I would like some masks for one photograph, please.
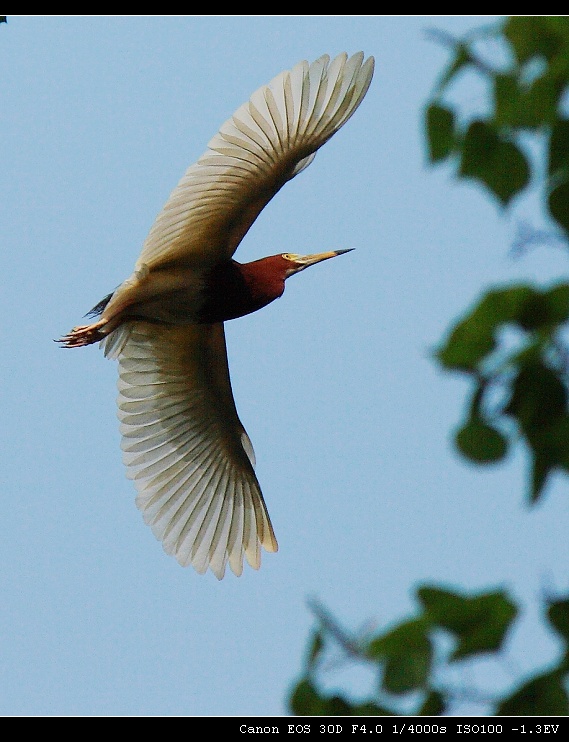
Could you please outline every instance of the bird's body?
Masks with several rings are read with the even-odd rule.
[[[66,347],[79,347],[101,340],[106,355],[119,361],[119,414],[124,462],[138,489],[137,505],[166,550],[185,566],[191,563],[199,573],[210,568],[220,580],[228,562],[235,575],[242,572],[243,554],[254,569],[260,566],[260,547],[276,552],[277,544],[255,472],[252,446],[237,414],[230,385],[223,322],[258,310],[283,294],[286,278],[313,264],[347,251],[339,250],[304,256],[283,253],[244,264],[234,261],[233,253],[261,210],[279,189],[311,162],[316,152],[350,117],[364,97],[373,75],[373,57],[364,62],[361,52],[348,59],[344,53],[330,62],[326,55],[310,65],[303,61],[258,90],[221,128],[199,160],[188,169],[151,228],[132,275],[90,312],[99,319],[74,329],[60,341]]]

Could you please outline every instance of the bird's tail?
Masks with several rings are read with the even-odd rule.
[[[86,313],[85,317],[96,317],[101,315],[112,297],[114,292],[112,292],[105,297],[94,306],[90,311]]]

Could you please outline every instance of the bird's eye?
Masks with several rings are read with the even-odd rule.
[[[292,261],[294,262],[298,256],[294,254],[286,253],[285,253],[281,255],[285,260]]]

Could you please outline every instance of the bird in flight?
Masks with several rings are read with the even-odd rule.
[[[90,311],[93,323],[75,327],[58,341],[65,348],[76,348],[100,341],[106,356],[119,361],[118,406],[124,464],[137,489],[136,504],[165,550],[183,566],[192,565],[201,575],[209,569],[221,580],[228,565],[238,577],[243,571],[243,556],[255,570],[261,565],[261,548],[276,553],[278,546],[256,474],[253,448],[237,413],[230,382],[223,322],[258,310],[282,295],[286,279],[312,265],[348,251],[338,250],[309,255],[281,254],[242,264],[231,258],[258,215],[281,187],[309,165],[320,147],[345,124],[363,100],[372,79],[374,60],[360,52],[350,57],[343,53],[331,60],[326,54],[312,63],[302,61],[255,92],[220,129],[197,162],[189,167],[153,223],[131,276]]]

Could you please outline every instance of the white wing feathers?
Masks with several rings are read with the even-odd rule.
[[[327,54],[311,64],[302,61],[291,70],[279,74],[272,82],[256,91],[221,128],[209,143],[207,151],[185,173],[158,216],[143,246],[136,268],[144,264],[151,268],[162,262],[181,261],[203,265],[230,257],[260,211],[284,183],[306,167],[312,160],[316,151],[346,122],[360,104],[371,82],[374,62],[370,56],[364,63],[362,52],[349,57],[343,53],[330,62]]]
[[[205,325],[167,328],[143,323],[132,323],[119,358],[119,418],[121,422],[123,458],[130,478],[134,480],[138,492],[137,505],[167,553],[174,556],[182,566],[192,565],[200,574],[210,567],[219,580],[224,577],[227,561],[235,575],[242,574],[244,554],[251,567],[260,567],[260,545],[268,551],[276,551],[278,547],[247,449],[253,450],[237,415],[229,383],[223,325]]]

